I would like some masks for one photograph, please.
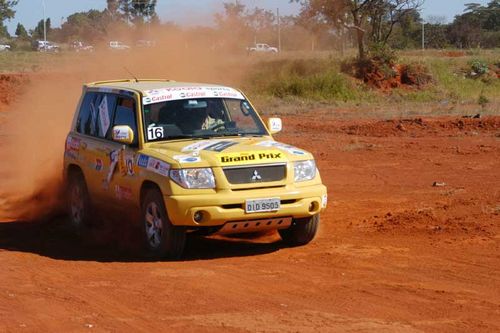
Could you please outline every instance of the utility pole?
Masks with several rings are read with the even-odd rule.
[[[278,7],[277,9],[277,16],[278,34],[278,52],[281,53],[281,31],[280,12]]]
[[[44,42],[48,41],[47,40],[46,25],[46,13],[45,0],[42,0],[43,12],[43,21],[44,37]]]
[[[422,51],[425,51],[425,22],[422,18]]]

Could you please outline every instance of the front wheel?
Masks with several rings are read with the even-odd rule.
[[[308,218],[298,219],[294,219],[292,226],[286,229],[282,229],[278,231],[281,237],[286,244],[290,246],[299,246],[307,244],[313,240],[317,232],[320,220],[319,215],[318,214]]]
[[[147,255],[153,258],[158,259],[164,258],[169,259],[179,259],[183,252],[185,245],[185,241],[186,237],[185,230],[181,227],[174,226],[169,220],[166,211],[165,206],[161,192],[156,189],[151,189],[146,192],[142,205],[142,224],[144,240],[144,245]]]

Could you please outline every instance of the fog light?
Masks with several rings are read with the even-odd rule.
[[[200,223],[203,219],[204,215],[202,211],[197,211],[196,213],[195,211],[194,217],[194,221],[198,223]]]
[[[309,206],[309,212],[313,212],[317,210],[319,206],[317,202],[311,202]]]

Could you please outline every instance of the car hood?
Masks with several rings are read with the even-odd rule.
[[[291,161],[313,159],[312,155],[308,152],[293,146],[275,141],[270,137],[263,137],[253,138],[216,138],[208,140],[186,140],[171,142],[152,143],[148,144],[146,148],[141,151],[141,154],[159,159],[168,163],[175,167],[220,167],[242,165],[248,165],[281,163]]]

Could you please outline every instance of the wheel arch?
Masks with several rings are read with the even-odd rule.
[[[140,190],[140,205],[142,206],[143,201],[147,191],[150,190],[158,190],[160,194],[164,195],[163,194],[159,185],[156,183],[150,180],[145,180],[142,184]]]
[[[85,179],[83,171],[80,166],[79,166],[75,164],[69,164],[67,168],[66,175],[65,173],[66,180],[67,182],[70,178],[71,177],[79,175],[84,179]]]

